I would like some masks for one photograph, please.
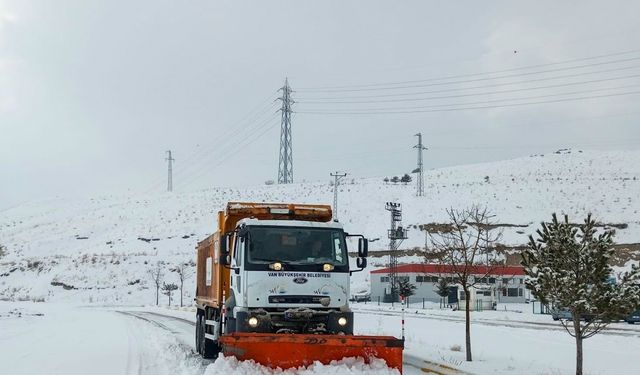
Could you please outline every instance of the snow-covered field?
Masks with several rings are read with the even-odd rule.
[[[0,361],[4,373],[19,374],[41,373],[70,375],[83,374],[156,374],[179,375],[206,374],[260,375],[397,374],[378,360],[368,365],[357,359],[346,359],[330,365],[316,364],[308,368],[278,372],[250,362],[239,362],[232,358],[220,358],[214,361],[201,360],[195,353],[193,344],[194,312],[187,308],[180,310],[163,307],[103,306],[85,306],[74,304],[15,302],[0,302]],[[462,373],[484,374],[569,374],[574,370],[574,343],[557,322],[553,322],[550,317],[532,314],[529,305],[507,305],[509,311],[487,311],[473,314],[472,337],[474,362],[464,362],[464,321],[462,312],[439,309],[433,306],[426,310],[413,308],[406,311],[406,344],[404,373],[409,375],[425,373],[420,367],[443,365],[457,369]],[[635,374],[638,369],[636,358],[640,345],[640,327],[614,323],[610,329],[585,342],[585,368],[587,374]],[[399,307],[356,304],[356,332],[363,334],[386,334],[400,336],[401,311]]]
[[[332,187],[325,181],[285,185],[206,189],[201,191],[104,196],[91,199],[53,198],[49,200],[29,202],[0,212],[0,243],[7,247],[7,255],[0,259],[0,299],[30,299],[91,303],[150,303],[153,299],[146,270],[158,261],[164,262],[167,268],[178,263],[193,261],[195,243],[215,230],[215,214],[228,201],[332,203]],[[417,226],[421,224],[445,221],[445,208],[484,204],[495,213],[497,222],[525,226],[504,228],[503,243],[516,245],[525,243],[527,235],[535,232],[539,222],[549,218],[552,212],[565,212],[579,222],[589,210],[603,223],[629,225],[617,231],[617,241],[623,243],[640,243],[640,151],[603,152],[566,151],[505,161],[432,170],[426,173],[426,198],[415,197],[415,185],[385,184],[381,178],[347,179],[340,187],[339,217],[347,231],[382,240],[370,244],[373,250],[387,248],[386,234],[389,218],[384,206],[388,200],[403,203],[403,225],[409,229],[409,239],[402,244],[404,248],[423,247],[425,236]],[[355,280],[357,289],[366,286],[366,273],[362,272]],[[167,271],[167,281],[176,281],[176,273]],[[372,258],[373,266],[382,266],[385,260]],[[186,289],[186,299],[191,300],[193,287]]]
[[[179,263],[193,264],[195,243],[215,230],[215,214],[228,201],[331,203],[333,196],[329,183],[312,182],[280,186],[261,186],[237,188],[214,188],[203,191],[102,196],[93,199],[61,198],[30,202],[0,212],[0,243],[7,247],[7,254],[0,258],[0,315],[0,373],[103,374],[237,374],[272,373],[251,363],[235,363],[232,358],[205,363],[193,354],[193,312],[139,306],[156,302],[147,271],[158,262],[163,262],[166,282],[177,282],[177,275],[169,269]],[[383,207],[387,200],[403,203],[405,224],[411,237],[402,245],[408,249],[424,245],[424,233],[417,227],[422,224],[445,221],[445,208],[484,204],[496,214],[496,222],[520,226],[504,228],[504,244],[519,245],[553,212],[564,212],[578,222],[590,210],[600,222],[625,226],[617,230],[618,243],[640,243],[640,152],[569,152],[541,155],[494,163],[471,165],[429,171],[426,175],[426,198],[414,197],[414,185],[385,184],[381,178],[347,179],[340,189],[340,218],[349,232],[384,238],[371,244],[372,250],[384,249],[388,214]],[[472,334],[474,363],[463,361],[464,327],[461,313],[418,304],[407,310],[406,358],[419,363],[425,360],[477,374],[562,374],[574,372],[574,342],[549,316],[532,314],[530,305],[508,305],[509,311],[487,311],[473,314]],[[614,374],[639,373],[635,354],[640,350],[640,328],[616,323],[610,329],[585,342],[585,369],[588,374]],[[400,313],[397,307],[355,304],[357,333],[400,335]],[[350,359],[332,366],[319,366],[294,372],[298,374],[364,373],[385,374],[390,370],[376,362],[371,367]],[[354,273],[351,288],[355,292],[368,288],[369,272]],[[194,279],[190,276],[185,285],[184,301],[192,301]],[[383,267],[386,259],[371,257],[369,269]],[[406,374],[421,373],[419,368],[407,366]],[[401,262],[421,261],[418,256],[407,256]],[[149,313],[175,316],[184,320],[154,315]],[[16,302],[27,300],[44,301],[49,303]]]
[[[530,304],[502,304],[497,310],[507,307],[508,311],[485,311],[472,313],[472,346],[474,361],[470,363],[464,360],[464,311],[441,310],[434,306],[427,310],[416,307],[406,310],[406,353],[444,363],[465,371],[477,374],[567,374],[575,372],[575,341],[564,331],[559,322],[554,322],[549,315],[533,314]],[[636,374],[640,368],[634,359],[640,348],[640,327],[616,322],[608,330],[585,341],[585,374]],[[400,335],[400,307],[395,307],[357,304],[353,307],[358,311],[356,329],[363,333],[380,333]]]

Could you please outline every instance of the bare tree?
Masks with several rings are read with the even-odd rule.
[[[425,261],[429,263],[435,263],[442,266],[442,271],[453,274],[456,283],[461,285],[465,298],[466,361],[472,361],[470,329],[470,291],[481,279],[485,279],[494,272],[494,268],[497,263],[497,257],[494,249],[496,242],[501,238],[501,233],[492,231],[496,227],[489,221],[492,217],[487,208],[475,205],[461,210],[451,208],[446,211],[450,222],[443,225],[436,226],[434,231],[428,234],[432,245],[425,252]]]
[[[188,263],[182,263],[176,266],[172,271],[176,272],[179,278],[180,300],[180,306],[183,307],[183,288],[185,280],[192,276],[194,271],[191,264],[187,262]]]
[[[159,293],[162,282],[164,277],[164,273],[162,269],[162,264],[159,260],[154,267],[148,270],[148,272],[156,288],[156,305],[159,305]]]

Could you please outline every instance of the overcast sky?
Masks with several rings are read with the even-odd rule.
[[[640,141],[638,122],[640,115],[640,1],[400,1],[276,1],[62,0],[54,1],[0,0],[0,210],[26,201],[58,196],[89,196],[107,193],[161,191],[166,185],[165,151],[171,149],[175,158],[174,185],[177,192],[212,186],[259,184],[277,177],[279,136],[277,91],[287,76],[294,92],[293,147],[295,180],[328,180],[330,171],[341,170],[357,176],[381,176],[408,173],[415,167],[414,133],[424,133],[426,168],[504,159],[570,147],[586,149],[636,149]]]

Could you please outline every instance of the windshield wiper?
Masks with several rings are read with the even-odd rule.
[[[324,264],[328,263],[333,265],[333,260],[329,258],[323,257],[319,257],[321,258],[315,258],[312,260],[303,260],[293,261],[289,262],[289,264],[294,265],[317,264]]]
[[[273,259],[255,258],[251,258],[250,261],[253,262],[258,261],[262,262],[273,263],[278,262],[284,264],[291,264],[290,262],[286,261],[279,260]]]

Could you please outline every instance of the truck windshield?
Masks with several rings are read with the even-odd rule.
[[[247,252],[249,262],[255,264],[267,264],[277,261],[289,264],[315,264],[330,263],[336,266],[347,266],[347,252],[345,244],[343,231],[335,229],[264,226],[254,226],[249,229],[250,236]]]

